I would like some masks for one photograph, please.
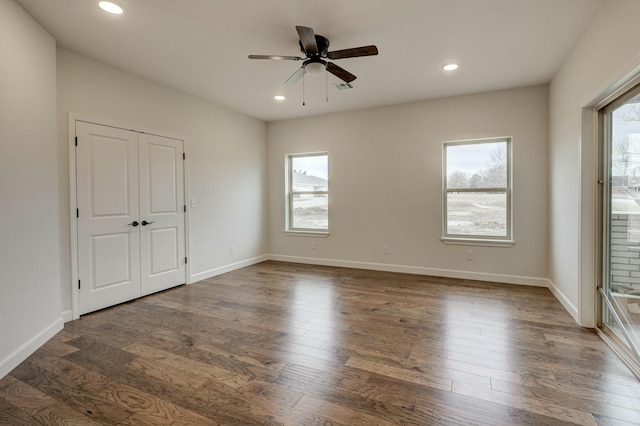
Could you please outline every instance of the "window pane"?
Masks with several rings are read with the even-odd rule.
[[[313,191],[328,191],[328,155],[315,155],[313,156],[291,157],[292,177],[292,192]]]
[[[507,237],[507,199],[506,192],[448,192],[447,197],[447,235],[472,235],[494,237]]]
[[[631,100],[611,113],[611,183],[620,193],[629,192],[633,193],[637,191],[640,186],[640,105],[637,101]]]
[[[324,194],[320,195],[304,194],[294,194],[293,198],[292,227],[299,229],[328,229],[328,196]]]
[[[459,145],[446,145],[447,188],[505,188],[507,184],[507,141],[498,141],[500,142],[474,143]]]

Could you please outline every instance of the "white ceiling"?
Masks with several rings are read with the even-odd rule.
[[[260,119],[269,121],[545,83],[550,80],[605,0],[217,0],[114,0],[125,8],[125,15],[107,15],[97,7],[97,0],[16,0],[20,5],[57,39],[59,46],[132,73]],[[343,59],[334,62],[357,76],[353,89],[339,91],[332,85],[341,81],[329,73],[328,103],[324,73],[306,75],[305,80],[306,106],[302,106],[302,80],[295,85],[284,85],[285,80],[302,64],[292,61],[248,60],[248,54],[301,55],[295,25],[308,26],[329,39],[333,50],[376,44],[380,52],[378,56]],[[440,67],[450,61],[459,62],[460,68],[456,72],[445,73]],[[272,100],[277,93],[288,98],[283,103]]]

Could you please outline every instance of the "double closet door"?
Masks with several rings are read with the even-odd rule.
[[[78,274],[79,282],[78,298],[79,314],[84,314],[182,284],[186,281],[183,144],[180,140],[90,123],[76,121],[76,165]]]

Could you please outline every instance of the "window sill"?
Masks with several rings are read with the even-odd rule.
[[[322,238],[327,238],[330,234],[330,232],[326,231],[314,231],[292,230],[287,230],[286,229],[285,234],[291,236],[302,236]]]
[[[510,247],[516,244],[514,240],[502,240],[466,238],[460,238],[442,237],[441,240],[444,244],[460,245],[481,246],[506,247]]]

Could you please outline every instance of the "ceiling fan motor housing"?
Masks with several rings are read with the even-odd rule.
[[[327,56],[329,45],[329,41],[326,37],[316,34],[315,37],[318,52],[317,53],[306,51],[301,41],[299,41],[300,49],[309,59],[325,57]]]

